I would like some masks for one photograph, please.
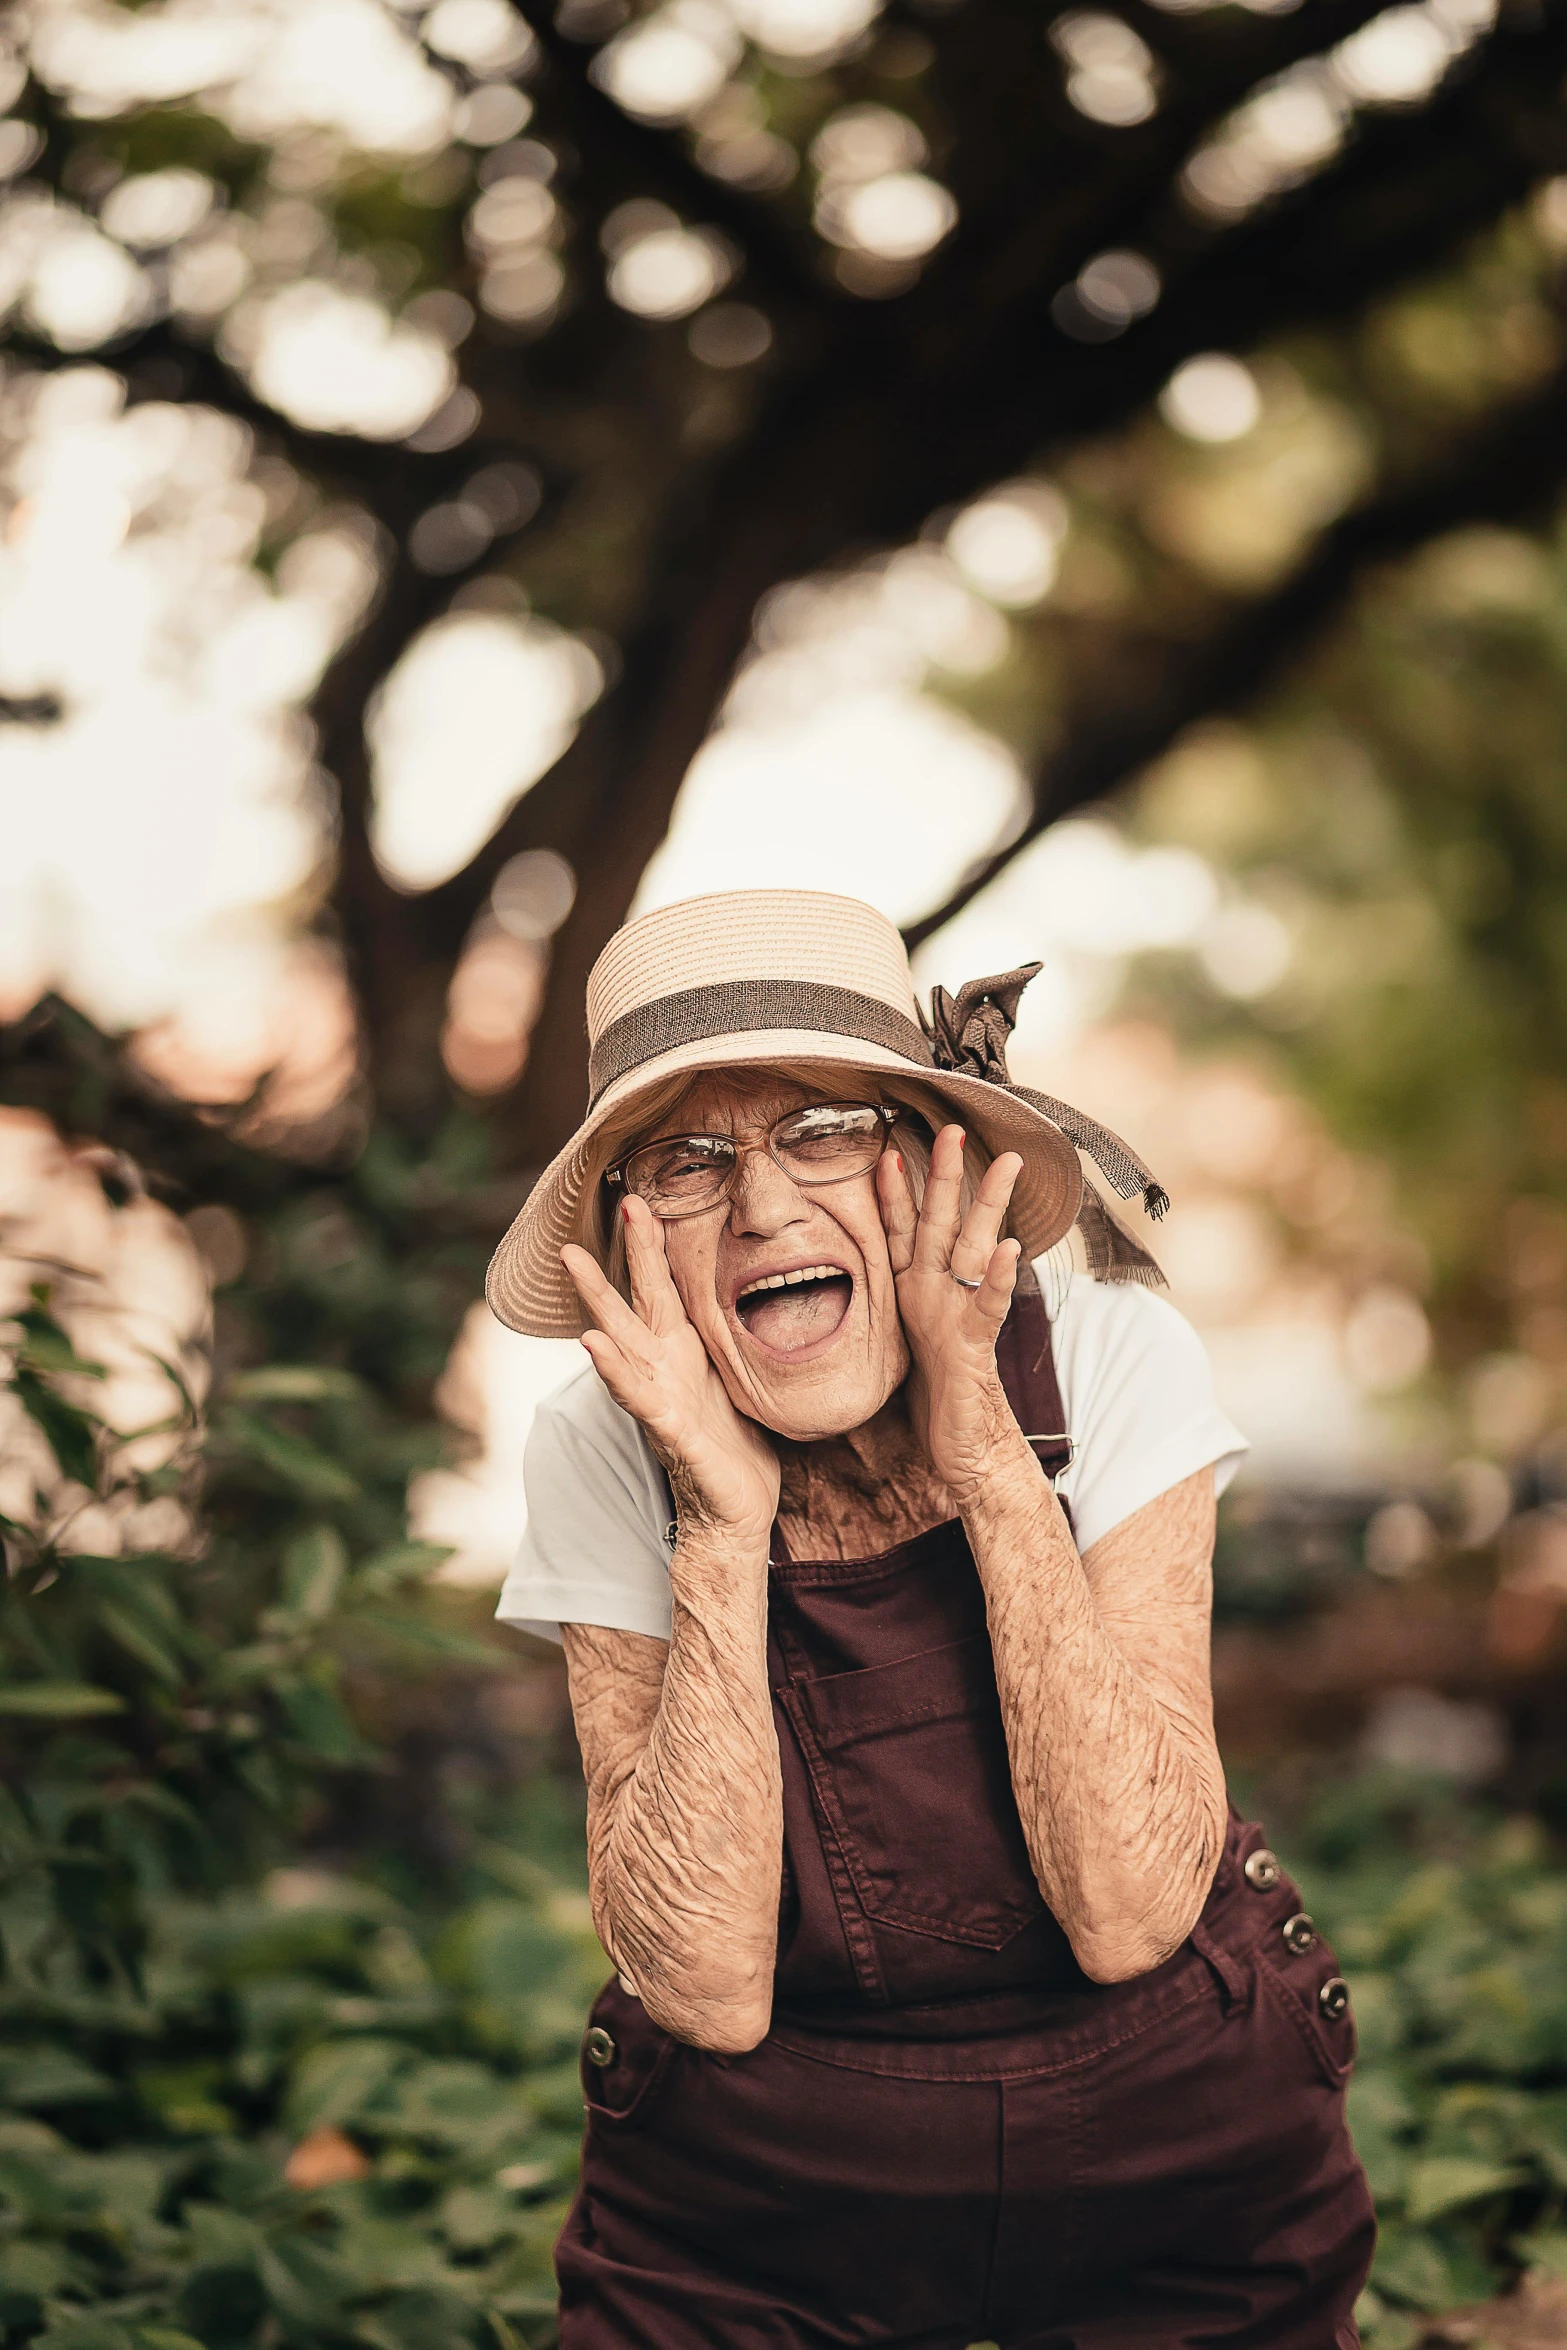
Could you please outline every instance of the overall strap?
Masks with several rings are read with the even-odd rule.
[[[997,1365],[1012,1411],[1052,1485],[1070,1464],[1076,1446],[1067,1424],[1052,1350],[1050,1322],[1037,1284],[1018,1288],[997,1343]]]

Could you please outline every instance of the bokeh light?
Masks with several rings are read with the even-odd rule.
[[[611,300],[637,315],[656,322],[686,317],[722,288],[729,275],[729,263],[723,246],[709,234],[678,227],[666,227],[621,243],[610,264],[606,281]]]
[[[1261,395],[1254,375],[1241,361],[1224,354],[1208,353],[1188,359],[1171,378],[1160,397],[1160,409],[1167,422],[1190,439],[1219,444],[1239,439],[1253,430],[1261,416]]]
[[[1147,44],[1119,17],[1096,10],[1068,10],[1050,26],[1050,38],[1067,67],[1066,94],[1071,104],[1090,120],[1113,127],[1132,127],[1146,120],[1156,111],[1158,101],[1157,68]]]
[[[593,77],[631,116],[662,126],[690,119],[723,89],[742,45],[732,16],[714,0],[670,0],[654,14],[636,19],[608,43],[593,61]]]
[[[557,759],[602,687],[602,670],[588,647],[554,625],[533,616],[463,611],[436,622],[419,637],[384,681],[368,723],[375,794],[371,841],[386,874],[405,888],[429,888],[461,868],[492,832],[508,808]]]
[[[825,65],[856,41],[880,14],[880,0],[730,0],[735,18],[744,33],[777,60],[792,65]]]
[[[1049,592],[1058,574],[1060,549],[1070,521],[1065,501],[1048,483],[1027,481],[993,492],[962,510],[948,527],[944,544],[963,577],[991,601],[1004,607],[1027,608],[1040,602]]]
[[[224,351],[244,366],[261,398],[306,428],[390,440],[409,435],[435,413],[455,387],[455,371],[444,343],[431,333],[396,321],[371,296],[348,293],[325,281],[307,279],[246,300],[224,323]]]

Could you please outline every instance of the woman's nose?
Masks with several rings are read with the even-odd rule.
[[[768,1237],[807,1217],[809,1207],[797,1185],[764,1148],[744,1151],[737,1171],[730,1206],[730,1225],[734,1233]]]

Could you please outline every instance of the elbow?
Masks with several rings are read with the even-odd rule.
[[[767,2036],[771,2020],[771,2010],[745,2010],[731,2008],[705,2022],[701,2037],[694,2039],[693,2044],[710,2053],[734,2056],[748,2054],[758,2047]]]
[[[1132,1981],[1164,1965],[1185,1944],[1202,1904],[1193,1907],[1185,1904],[1179,1913],[1128,1915],[1080,1924],[1068,1933],[1073,1952],[1084,1973],[1095,1983],[1107,1986]]]
[[[1182,1948],[1201,1913],[1202,1899],[1185,1903],[1177,1914],[1131,1916],[1102,1924],[1081,1925],[1068,1933],[1077,1962],[1090,1980],[1105,1986],[1132,1981],[1161,1967]]]
[[[753,2000],[698,1998],[676,1994],[642,1996],[648,2015],[675,2039],[703,2052],[716,2055],[735,2056],[751,2053],[766,2038],[771,2022],[771,2003],[761,2004]]]
[[[1167,1939],[1140,1934],[1124,1936],[1081,1936],[1073,1939],[1074,1954],[1084,1973],[1094,1983],[1105,1986],[1129,1982],[1155,1970],[1174,1954],[1184,1938]]]

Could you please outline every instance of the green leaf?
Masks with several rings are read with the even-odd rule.
[[[407,2062],[410,2052],[398,2041],[366,2038],[326,2044],[310,2051],[296,2069],[287,2102],[289,2126],[299,2135],[327,2125],[340,2126],[363,2115]]]
[[[181,1665],[126,1609],[111,1601],[101,1601],[96,1610],[97,1620],[117,1644],[168,1686],[178,1688],[186,1678]]]
[[[458,2186],[446,2194],[440,2206],[440,2224],[449,2242],[459,2250],[482,2251],[516,2233],[519,2213],[517,2202],[494,2187]]]
[[[234,1374],[226,1383],[224,1396],[252,1402],[302,1402],[324,1400],[357,1401],[367,1393],[363,1382],[354,1374],[339,1367],[271,1364]]]
[[[1541,2268],[1554,2277],[1567,2281],[1567,2230],[1558,2228],[1541,2230],[1514,2239],[1510,2248],[1524,2266]]]
[[[359,1483],[323,1452],[299,1438],[283,1432],[247,1413],[231,1412],[225,1415],[224,1428],[254,1459],[300,1493],[313,1500],[342,1503],[359,1499],[361,1491]]]
[[[48,1284],[37,1283],[32,1286],[33,1305],[12,1318],[19,1324],[23,1334],[21,1353],[23,1360],[42,1370],[84,1376],[101,1380],[107,1376],[105,1367],[80,1357],[65,1329],[48,1310],[51,1291]]]
[[[487,1670],[505,1669],[509,1659],[497,1645],[452,1628],[432,1623],[422,1616],[400,1614],[378,1607],[361,1609],[354,1620],[363,1629],[393,1645]]]
[[[137,2074],[136,2086],[147,2108],[175,2135],[198,2137],[225,2134],[234,2128],[234,2114],[212,2094],[222,2079],[222,2067],[213,2063],[198,2063],[167,2067],[147,2068]]]
[[[37,2338],[35,2350],[134,2350],[133,2338],[124,2327],[107,2318],[88,2315],[61,2315],[53,2320],[45,2333]]]
[[[57,2105],[100,2100],[114,2093],[114,2083],[67,2049],[43,2045],[29,2049],[0,2049],[0,2100],[21,2107]]]
[[[299,1744],[329,1763],[349,1765],[366,1761],[370,1753],[337,1699],[327,1690],[312,1682],[302,1681],[283,1686],[278,1693],[292,1735]]]
[[[386,1596],[408,1582],[423,1581],[446,1559],[454,1555],[453,1547],[418,1541],[393,1545],[374,1554],[362,1563],[354,1577],[355,1589],[372,1596]]]
[[[95,1416],[65,1401],[40,1376],[19,1365],[14,1372],[11,1385],[24,1410],[43,1434],[64,1476],[93,1489],[97,1480],[96,1432],[100,1424]]]
[[[287,1610],[317,1621],[331,1612],[348,1568],[348,1552],[341,1536],[330,1524],[312,1526],[289,1543],[284,1552],[282,1576],[282,1603]]]
[[[61,1682],[26,1683],[0,1687],[0,1715],[57,1720],[64,1720],[123,1713],[126,1701],[115,1693],[87,1684]]]
[[[1456,2298],[1451,2271],[1440,2247],[1424,2231],[1388,2224],[1380,2232],[1371,2280],[1379,2292],[1420,2309],[1436,2310],[1451,2304]]]
[[[1520,2180],[1518,2171],[1465,2157],[1437,2156],[1413,2164],[1405,2185],[1405,2205],[1409,2218],[1417,2223],[1510,2189]]]

